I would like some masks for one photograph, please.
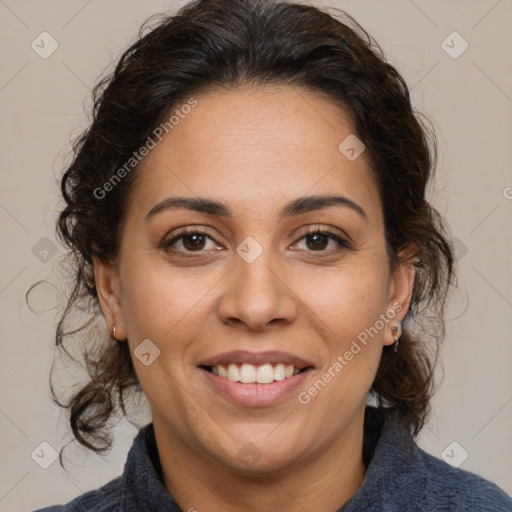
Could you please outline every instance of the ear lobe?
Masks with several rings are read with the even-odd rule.
[[[415,272],[414,261],[415,247],[408,246],[408,247],[399,252],[398,256],[400,261],[397,265],[392,274],[390,281],[390,293],[389,297],[388,310],[393,310],[395,313],[394,318],[399,321],[402,322],[408,311],[411,303],[414,285]],[[392,334],[391,329],[387,329],[385,335],[385,344],[393,344],[395,340]]]
[[[124,331],[124,327],[122,323],[122,312],[119,294],[119,278],[118,271],[115,264],[110,262],[104,262],[95,256],[92,256],[96,288],[101,309],[106,320],[109,331],[112,333],[114,326],[117,325],[117,332],[118,338],[120,330]]]

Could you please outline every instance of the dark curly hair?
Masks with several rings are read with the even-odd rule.
[[[112,444],[110,420],[119,413],[127,414],[126,399],[141,392],[127,343],[100,343],[102,327],[86,330],[100,315],[92,263],[94,255],[104,262],[117,260],[129,192],[137,176],[137,166],[109,190],[107,201],[99,191],[149,138],[153,141],[153,132],[184,99],[210,90],[262,85],[283,85],[314,92],[342,107],[349,117],[356,132],[365,145],[382,204],[390,266],[400,264],[399,251],[408,246],[416,249],[407,263],[415,265],[416,273],[411,306],[405,320],[398,353],[385,347],[371,391],[379,406],[395,408],[406,422],[411,433],[417,437],[428,416],[440,343],[444,336],[443,311],[450,285],[454,279],[453,249],[441,216],[426,200],[427,187],[437,164],[437,144],[434,129],[424,123],[425,117],[413,110],[407,85],[396,69],[386,61],[382,49],[350,15],[340,9],[315,7],[289,1],[257,0],[195,0],[171,15],[150,18],[142,27],[137,41],[123,53],[113,72],[101,80],[93,90],[94,105],[90,127],[73,143],[73,160],[62,177],[61,188],[66,205],[57,219],[57,235],[67,245],[73,286],[56,330],[56,346],[70,356],[66,343],[77,333],[83,334],[87,381],[60,402],[50,381],[54,401],[69,410],[71,427],[77,442],[98,453],[108,450]],[[68,325],[78,311],[90,315],[86,323]]]

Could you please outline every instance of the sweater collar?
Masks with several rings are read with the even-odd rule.
[[[357,492],[338,512],[355,512],[363,510],[369,512],[386,510],[385,505],[398,504],[401,509],[416,510],[426,487],[426,478],[415,442],[400,417],[391,409],[366,406],[364,422],[363,459],[366,469],[364,482]],[[122,479],[121,512],[181,512],[180,508],[168,492],[165,486],[152,422],[141,429],[135,439],[128,455]]]
[[[389,408],[378,408],[371,406],[367,406],[365,411],[363,447],[363,457],[366,467],[366,474],[363,483],[357,492],[338,512],[380,512],[390,510],[420,510],[420,503],[427,487],[427,472],[418,447],[404,422],[396,412]]]
[[[122,484],[120,512],[183,512],[164,486],[163,474],[157,448],[153,422],[140,429],[129,452],[122,477]]]

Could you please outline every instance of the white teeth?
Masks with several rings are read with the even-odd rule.
[[[258,367],[256,375],[256,381],[263,384],[266,383],[270,383],[274,381],[274,369],[271,364],[265,364]]]
[[[240,382],[245,383],[252,383],[256,382],[256,369],[253,365],[249,364],[242,364],[240,370]]]
[[[246,363],[240,365],[235,363],[230,363],[227,367],[220,365],[212,366],[212,373],[221,377],[226,378],[233,382],[267,384],[276,381],[281,381],[297,374],[301,371],[292,365],[287,365],[280,363],[273,366],[270,362],[259,366]]]
[[[274,372],[274,379],[277,381],[281,381],[285,379],[285,365],[280,363],[276,365]]]
[[[239,382],[240,380],[240,370],[237,364],[232,363],[228,365],[227,376],[227,378],[231,381],[235,382]]]

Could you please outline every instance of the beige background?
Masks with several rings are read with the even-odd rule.
[[[459,250],[458,266],[460,289],[450,306],[446,347],[443,352],[445,376],[434,403],[435,413],[420,439],[420,446],[439,457],[453,441],[459,443],[450,454],[457,460],[467,450],[468,458],[459,466],[492,480],[512,495],[511,461],[512,457],[512,274],[511,265],[512,175],[510,171],[512,123],[511,25],[512,3],[508,0],[430,0],[352,0],[332,0],[324,4],[347,8],[376,38],[411,87],[414,105],[434,121],[440,141],[439,175],[433,201],[447,216]],[[1,237],[0,306],[1,345],[0,406],[0,511],[25,511],[51,504],[64,503],[84,491],[95,488],[120,474],[136,429],[124,421],[118,425],[115,449],[104,459],[73,447],[68,452],[67,474],[57,461],[44,470],[31,459],[31,452],[45,440],[58,450],[71,437],[63,415],[49,400],[48,375],[52,363],[56,309],[59,299],[58,257],[65,253],[54,237],[55,212],[59,207],[58,181],[71,135],[76,135],[85,122],[83,106],[97,77],[119,54],[135,36],[142,21],[152,14],[177,7],[173,1],[53,1],[1,0],[0,5],[0,106],[2,118],[0,212]],[[31,43],[42,31],[48,31],[60,46],[48,59],[42,59],[31,47]],[[469,48],[455,60],[440,45],[455,30],[469,43]],[[23,296],[29,285],[42,278],[48,282],[34,297],[35,314],[28,309]],[[42,251],[58,247],[57,254]]]

